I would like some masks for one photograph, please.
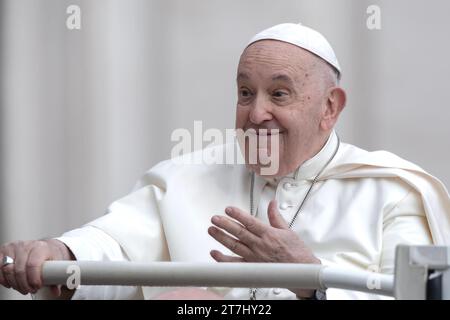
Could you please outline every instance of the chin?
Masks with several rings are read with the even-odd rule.
[[[269,178],[276,178],[281,177],[287,174],[286,172],[285,174],[281,168],[271,168],[270,165],[250,164],[246,164],[247,169],[256,173],[257,175]]]

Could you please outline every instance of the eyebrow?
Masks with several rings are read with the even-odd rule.
[[[238,80],[249,80],[250,78],[246,73],[240,72],[239,74],[238,72],[237,79]]]
[[[294,80],[293,82],[292,78],[285,74],[277,74],[272,77],[272,81],[283,81],[288,83],[292,85],[294,85]]]
[[[276,74],[272,77],[272,81],[283,81],[288,83],[292,85],[294,84],[294,80],[293,82],[292,78],[285,74]],[[240,72],[237,76],[237,80],[249,80],[250,78],[246,73]]]

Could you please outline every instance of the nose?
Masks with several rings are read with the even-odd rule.
[[[252,123],[258,125],[264,122],[265,121],[269,121],[273,119],[273,117],[271,113],[270,112],[270,102],[265,101],[263,97],[258,97],[254,102],[251,108],[250,115],[249,113],[249,118]]]

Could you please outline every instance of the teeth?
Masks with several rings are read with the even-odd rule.
[[[283,132],[273,132],[275,133],[268,132],[262,133],[264,132],[257,132],[256,130],[256,132],[252,130],[253,131],[249,131],[245,132],[248,134],[252,134],[260,136],[264,136],[277,135],[281,134]]]

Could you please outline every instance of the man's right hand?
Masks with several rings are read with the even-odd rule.
[[[69,249],[60,241],[51,239],[49,240],[27,241],[18,241],[5,244],[0,247],[0,261],[2,261],[4,256],[8,256],[14,259],[14,263],[1,267],[0,265],[0,284],[8,288],[12,288],[23,294],[35,293],[43,286],[42,273],[42,266],[45,261],[52,260],[75,260],[75,258]],[[61,296],[61,286],[51,286],[52,293],[56,296]]]

